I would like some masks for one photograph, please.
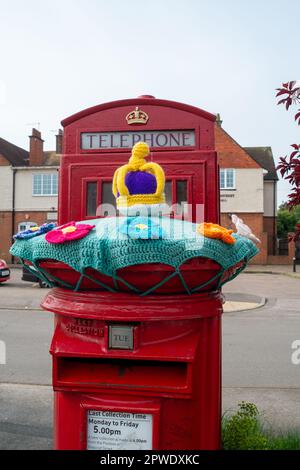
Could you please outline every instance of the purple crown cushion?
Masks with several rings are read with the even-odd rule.
[[[140,194],[153,194],[156,192],[157,184],[155,176],[150,173],[139,171],[133,172],[128,172],[125,178],[125,183],[127,187],[129,192],[131,195]]]

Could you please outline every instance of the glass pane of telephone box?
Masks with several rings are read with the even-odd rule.
[[[97,182],[88,182],[86,188],[86,216],[96,216],[97,204]]]
[[[176,200],[177,204],[187,203],[187,181],[185,180],[177,180],[176,183]]]
[[[102,183],[101,210],[101,215],[104,216],[112,216],[116,215],[116,201],[112,191],[112,183],[111,181],[109,182],[104,182]]]
[[[187,181],[185,180],[177,180],[176,183],[176,202],[177,206],[182,206],[180,211],[179,207],[178,207],[177,212],[179,212],[179,215],[184,213],[187,209],[188,200],[187,191]]]
[[[172,181],[166,181],[165,184],[165,196],[166,204],[171,207],[172,205]]]

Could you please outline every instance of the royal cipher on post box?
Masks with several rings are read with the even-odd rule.
[[[54,286],[42,303],[43,308],[55,314],[55,327],[51,348],[53,360],[53,384],[55,399],[54,429],[56,449],[216,449],[220,448],[221,410],[221,325],[222,304],[221,286],[238,274],[257,251],[252,242],[219,226],[219,192],[217,156],[214,147],[214,115],[189,105],[142,96],[138,98],[106,103],[80,112],[62,121],[64,132],[63,153],[60,170],[59,209],[59,227],[28,241],[17,240],[11,251]],[[130,213],[134,207],[158,208],[163,201],[173,208],[167,215],[160,213],[146,217]]]

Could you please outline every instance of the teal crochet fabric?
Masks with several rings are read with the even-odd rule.
[[[208,258],[218,263],[225,270],[243,260],[247,262],[259,252],[253,242],[246,238],[234,235],[237,243],[230,245],[218,240],[204,237],[196,233],[196,224],[175,219],[152,217],[152,222],[162,227],[164,235],[163,239],[132,239],[119,229],[124,223],[125,218],[114,218],[93,219],[88,222],[97,226],[85,238],[62,244],[50,244],[45,239],[45,234],[28,240],[16,240],[10,251],[15,256],[33,263],[43,260],[50,259],[63,262],[82,274],[87,267],[93,268],[109,276],[115,277],[118,269],[134,265],[152,263],[163,263],[178,269],[185,262],[193,258],[200,257]]]

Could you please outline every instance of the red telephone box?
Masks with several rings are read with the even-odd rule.
[[[51,350],[53,357],[53,385],[55,393],[55,449],[218,449],[220,445],[221,389],[220,331],[221,327],[222,299],[218,290],[187,295],[181,294],[141,296],[131,293],[94,291],[74,292],[68,289],[54,288],[43,301],[43,308],[55,313],[56,321]],[[142,96],[138,98],[107,103],[85,110],[64,120],[64,145],[60,172],[59,217],[60,224],[73,220],[92,219],[106,215],[97,209],[100,205],[114,203],[111,187],[114,171],[129,160],[132,145],[138,141],[145,141],[151,146],[151,159],[163,166],[166,176],[166,197],[169,204],[191,204],[188,215],[193,222],[197,217],[196,205],[204,206],[204,220],[217,223],[219,220],[218,171],[217,158],[214,146],[214,126],[215,116],[189,105]]]
[[[103,104],[80,112],[62,121],[64,128],[64,144],[60,175],[59,220],[61,224],[74,220],[93,219],[97,214],[97,207],[104,204],[115,204],[111,189],[113,174],[117,168],[127,162],[133,145],[139,140],[147,142],[151,149],[151,159],[163,166],[166,176],[166,198],[169,205],[187,203],[191,205],[190,219],[196,221],[196,208],[202,205],[204,209],[203,220],[218,223],[219,219],[218,169],[214,141],[214,128],[215,116],[200,109],[181,103],[157,99],[149,96]]]

